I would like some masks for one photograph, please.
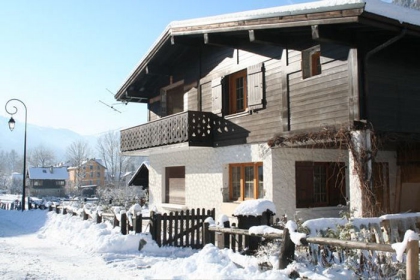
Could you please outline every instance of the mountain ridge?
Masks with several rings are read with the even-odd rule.
[[[101,134],[95,135],[82,135],[69,129],[63,128],[54,128],[41,126],[28,123],[27,126],[27,152],[41,145],[54,151],[57,162],[64,161],[67,148],[74,142],[79,140],[86,141],[93,152],[95,150],[97,141]],[[0,116],[0,151],[2,150],[6,152],[14,150],[21,155],[23,154],[24,126],[24,123],[16,121],[15,129],[12,131],[9,130],[8,125],[9,118],[7,117]]]

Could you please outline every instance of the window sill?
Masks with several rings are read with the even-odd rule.
[[[184,205],[176,204],[163,203],[162,205],[161,203],[161,207],[164,209],[168,210],[172,210],[179,211],[188,210],[188,207]]]
[[[250,113],[252,112],[248,110],[243,112],[227,115],[223,118],[227,119],[231,119],[244,116],[252,114]]]

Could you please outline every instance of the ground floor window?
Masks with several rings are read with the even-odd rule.
[[[255,199],[263,197],[263,165],[260,161],[256,163],[245,163],[229,164],[229,181],[230,189],[229,196],[230,200],[235,201],[240,201],[248,199]]]
[[[175,204],[185,204],[185,166],[176,166],[174,167],[166,167],[165,174],[165,202]]]
[[[345,164],[340,162],[318,162],[300,161],[295,163],[296,187],[296,207],[299,208],[315,207],[336,206],[340,204],[346,205],[345,196],[346,198],[345,173]]]

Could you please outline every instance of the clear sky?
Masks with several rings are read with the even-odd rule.
[[[171,21],[188,19],[269,7],[305,2],[310,1],[262,0],[87,0],[14,0],[0,2],[0,115],[7,116],[4,106],[9,99],[17,98],[25,102],[28,112],[28,123],[49,127],[69,129],[84,135],[89,135],[141,124],[146,122],[146,105],[140,104],[117,105],[114,107],[123,113],[118,113],[100,102],[111,105],[115,103],[114,97],[109,91],[115,93],[155,41]],[[17,104],[18,111],[14,119],[24,121],[24,108]],[[0,133],[8,132],[7,124],[0,124]]]

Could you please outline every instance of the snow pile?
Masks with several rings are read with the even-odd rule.
[[[301,239],[304,238],[306,238],[306,234],[297,232],[297,225],[294,221],[290,220],[286,222],[286,227],[289,231],[290,237],[292,241],[295,245],[302,245],[301,243]]]
[[[409,241],[418,240],[419,240],[419,235],[415,232],[411,230],[407,230],[404,236],[404,240],[402,242],[398,242],[391,245],[394,250],[396,251],[397,255],[397,260],[401,262],[403,261],[403,255],[406,249],[407,245]]]
[[[252,234],[263,234],[261,235],[268,234],[283,234],[283,230],[277,229],[266,225],[263,225],[259,226],[253,226],[249,228],[249,233]]]
[[[309,236],[312,237],[318,236],[321,232],[326,230],[329,229],[336,229],[338,224],[344,226],[348,221],[347,219],[343,218],[321,218],[319,219],[314,219],[306,221],[302,224],[303,227],[307,227],[310,231]]]
[[[274,204],[272,201],[265,199],[258,199],[256,200],[248,200],[241,203],[235,210],[233,214],[235,216],[261,216],[262,214],[268,210],[274,215],[276,213],[276,209]]]

